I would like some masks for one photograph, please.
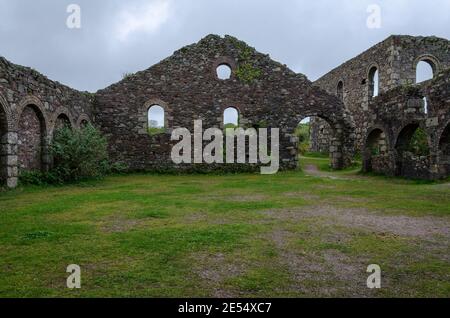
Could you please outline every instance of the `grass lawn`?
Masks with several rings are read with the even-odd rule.
[[[329,173],[327,158],[303,158],[304,172],[286,172],[271,176],[249,174],[216,176],[177,176],[141,175],[116,176],[100,181],[71,186],[42,188],[28,187],[0,193],[0,297],[229,297],[331,297],[365,296],[372,297],[450,297],[450,183],[427,183],[359,175],[356,170]],[[82,269],[82,288],[77,290],[66,289],[66,266],[77,263]],[[382,289],[369,290],[366,286],[368,264],[380,264],[382,271]]]

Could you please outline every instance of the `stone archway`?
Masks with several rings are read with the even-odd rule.
[[[87,127],[91,122],[89,118],[86,114],[81,114],[78,119],[76,125],[77,128],[81,129]]]
[[[72,128],[72,125],[70,120],[68,116],[64,114],[60,114],[57,118],[55,122],[54,131],[61,129],[65,127]]]
[[[289,151],[295,163],[290,165],[290,168],[295,168],[298,164],[297,152],[298,150],[298,139],[294,132],[299,122],[300,122],[305,118],[314,118],[325,125],[327,127],[328,141],[326,146],[330,159],[331,168],[335,170],[340,170],[350,165],[353,159],[354,151],[354,136],[351,122],[346,120],[345,111],[339,107],[333,108],[333,112],[329,112],[336,116],[328,116],[322,107],[318,107],[315,109],[302,111],[303,115],[292,115],[294,122],[288,124],[289,128],[286,135],[280,137],[281,139],[280,151],[282,152],[283,148]],[[328,108],[332,106],[324,106]]]
[[[389,169],[387,168],[390,166],[389,161],[389,155],[388,140],[384,129],[376,127],[370,130],[366,137],[363,156],[363,172],[387,173]]]
[[[30,103],[24,107],[18,119],[18,163],[20,171],[39,171],[45,168],[44,158],[45,154],[46,136],[47,132],[45,118],[39,107]]]
[[[422,128],[420,123],[413,122],[408,124],[401,129],[397,137],[395,145],[395,175],[410,178],[424,178],[426,179],[430,177],[430,168],[431,164],[430,157],[430,148],[431,150],[429,139],[425,129]]]

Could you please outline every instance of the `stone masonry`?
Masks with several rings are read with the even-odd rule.
[[[384,174],[426,179],[444,178],[449,175],[449,158],[441,148],[448,147],[448,120],[450,103],[449,94],[450,87],[448,82],[450,63],[450,41],[434,37],[392,36],[338,67],[317,80],[314,84],[343,99],[346,108],[352,115],[356,128],[356,149],[365,159],[365,170]],[[427,131],[431,153],[427,158],[415,158],[398,150],[399,142],[408,143],[417,127]],[[435,80],[416,84],[416,66],[421,61],[427,62],[433,70]],[[326,131],[322,133],[319,130],[322,123],[319,119],[312,126],[313,144],[319,144],[321,148],[327,147]],[[370,155],[368,147],[373,145],[373,138],[382,143],[382,152],[375,157]],[[371,77],[376,69],[379,73],[379,95],[374,98],[372,93],[373,85]],[[399,133],[410,130],[412,131],[405,136]],[[427,101],[427,113],[425,110],[424,97]],[[396,139],[405,137],[404,141]]]
[[[225,109],[232,107],[238,110],[240,119],[239,125],[244,128],[259,127],[280,128],[280,163],[282,169],[292,169],[297,168],[298,141],[294,133],[297,126],[302,119],[309,116],[318,116],[326,118],[335,131],[332,143],[332,165],[336,168],[341,168],[350,163],[354,141],[352,120],[339,99],[314,86],[304,75],[296,74],[285,66],[272,60],[269,56],[257,52],[246,44],[230,36],[222,37],[211,34],[198,43],[181,49],[155,66],[126,78],[120,82],[96,93],[95,114],[96,120],[109,141],[109,150],[113,160],[124,163],[132,170],[148,170],[175,169],[194,170],[196,166],[188,165],[182,166],[173,164],[170,157],[172,144],[170,140],[172,129],[179,127],[188,128],[192,133],[194,120],[202,118],[204,128],[223,128],[223,115]],[[147,111],[153,105],[160,105],[165,109],[167,130],[165,134],[149,137]],[[227,80],[220,80],[215,71],[219,65],[226,65],[231,68],[231,78]],[[246,80],[251,74],[257,74],[252,80]],[[226,170],[226,164],[217,168]]]
[[[183,127],[193,131],[194,120],[203,119],[203,128],[224,128],[224,110],[231,107],[239,112],[239,125],[243,128],[280,128],[280,169],[295,169],[298,165],[298,142],[294,132],[301,120],[307,117],[318,117],[313,123],[313,136],[318,136],[317,148],[329,150],[333,168],[340,169],[350,164],[356,148],[364,154],[364,170],[431,179],[449,176],[449,75],[444,70],[449,67],[449,42],[443,39],[400,36],[393,36],[326,75],[313,84],[303,74],[298,74],[233,37],[209,35],[199,42],[176,51],[173,55],[148,69],[126,77],[121,81],[95,93],[80,92],[48,79],[34,70],[13,64],[0,57],[0,182],[10,187],[16,187],[18,175],[23,171],[48,170],[52,162],[48,149],[54,130],[64,125],[79,128],[90,122],[96,125],[108,139],[111,162],[125,164],[130,171],[178,170],[183,171],[227,170],[230,165],[174,164],[169,156],[174,142],[170,140],[173,129]],[[412,129],[422,126],[429,135],[432,152],[428,158],[408,158],[408,154],[400,151],[396,138],[407,142]],[[423,59],[434,65],[436,77],[433,81],[414,86],[415,64]],[[156,104],[164,109],[164,129],[156,134],[149,134],[148,119],[149,109]],[[373,84],[370,80],[374,67],[380,71],[380,97],[369,97]],[[231,69],[231,78],[224,80],[219,78],[215,69],[224,65]],[[429,111],[424,115],[423,97],[428,97]],[[246,170],[252,165],[240,165],[234,170]],[[377,151],[366,152],[368,146]],[[324,131],[314,131],[316,125]]]
[[[379,71],[379,95],[399,86],[411,85],[415,84],[416,76],[416,67],[419,61],[427,61],[432,65],[435,74],[446,69],[450,68],[450,44],[448,40],[435,37],[419,37],[394,35],[341,65],[317,80],[314,84],[337,96],[339,83],[343,83],[343,102],[352,115],[356,124],[357,150],[362,151],[364,140],[370,121],[369,101],[371,100],[369,74],[374,67]]]
[[[72,127],[78,127],[84,121],[93,121],[93,96],[88,93],[79,92],[61,84],[50,80],[32,69],[16,65],[0,57],[0,181],[10,187],[16,187],[19,171],[47,170],[51,162],[48,152],[48,146],[51,141],[56,124],[62,118],[67,119]]]

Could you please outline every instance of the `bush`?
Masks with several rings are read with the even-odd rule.
[[[298,146],[298,150],[301,155],[303,155],[309,151],[310,149],[310,125],[309,123],[305,124],[300,123],[295,132],[295,134],[297,137],[299,141]]]
[[[21,184],[28,185],[44,185],[52,183],[58,183],[57,180],[52,180],[55,182],[51,182],[51,177],[48,173],[44,173],[40,171],[24,171],[20,173],[20,177],[19,177]]]
[[[418,128],[412,137],[407,150],[417,156],[428,156],[430,153],[427,136],[426,132],[422,129]]]
[[[107,153],[107,142],[105,138],[101,136],[100,132],[91,125],[89,125],[79,130],[66,127],[59,129],[55,132],[53,142],[50,148],[54,162],[54,166],[50,172],[59,182],[68,182],[77,181],[90,178],[96,178],[104,176],[110,169]]]

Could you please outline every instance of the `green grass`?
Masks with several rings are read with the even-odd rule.
[[[374,230],[336,224],[322,216],[291,218],[287,211],[314,211],[316,207],[342,209],[364,208],[371,215],[440,219],[443,223],[450,220],[450,186],[445,183],[420,183],[399,179],[360,176],[356,167],[340,172],[328,172],[329,159],[310,156],[302,159],[302,165],[313,164],[337,178],[308,176],[301,172],[286,172],[271,176],[251,174],[174,176],[141,174],[109,177],[104,180],[59,187],[26,187],[0,193],[0,297],[200,297],[223,296],[267,297],[352,296],[345,280],[324,270],[300,280],[298,271],[319,265],[328,270],[333,264],[327,255],[337,253],[361,271],[362,278],[366,277],[365,268],[375,261],[386,271],[386,287],[378,291],[361,290],[362,296],[450,297],[450,274],[448,237],[435,246],[423,238],[379,233]],[[79,291],[66,289],[66,266],[77,263],[82,268],[82,287]]]

